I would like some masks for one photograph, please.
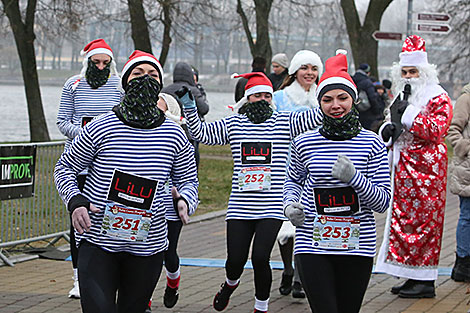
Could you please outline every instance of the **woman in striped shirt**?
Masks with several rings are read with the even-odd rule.
[[[177,200],[178,208],[191,214],[197,206],[197,175],[194,157],[194,150],[180,126],[165,117],[157,105],[163,74],[162,66],[153,55],[140,51],[134,51],[123,69],[121,83],[125,93],[123,100],[108,113],[102,115],[87,124],[60,158],[56,166],[54,175],[58,191],[71,213],[79,247],[78,264],[82,312],[144,312],[160,275],[163,263],[163,253],[168,248],[164,183],[171,179],[181,195]],[[90,169],[82,192],[77,188],[76,175],[86,168]]]
[[[318,127],[322,115],[319,108],[302,112],[275,112],[272,107],[272,84],[264,73],[254,72],[239,76],[248,79],[245,89],[245,97],[234,107],[239,113],[211,123],[201,122],[197,117],[197,109],[189,93],[181,92],[179,96],[183,105],[188,127],[193,138],[207,145],[221,145],[230,144],[234,163],[232,182],[232,189],[229,201],[226,219],[227,223],[227,244],[226,279],[221,289],[214,298],[213,307],[220,312],[227,307],[230,296],[237,286],[249,253],[251,242],[253,240],[252,254],[251,258],[254,270],[255,282],[255,312],[267,312],[272,279],[272,274],[269,262],[271,252],[284,217],[282,209],[282,188],[285,177],[289,146],[292,139],[301,133]]]
[[[109,111],[120,102],[121,94],[119,87],[119,76],[117,75],[116,64],[114,60],[113,52],[107,43],[102,39],[96,39],[87,44],[80,53],[84,55],[83,66],[80,74],[73,76],[67,80],[63,87],[61,97],[57,118],[57,125],[61,133],[67,137],[65,149],[69,147],[72,141],[78,134],[84,125],[90,121],[94,117]],[[74,286],[69,292],[69,297],[74,298],[80,298],[77,261],[78,261],[78,249],[76,245],[75,237],[72,223],[70,223],[70,246],[74,276]],[[87,171],[86,169],[77,176],[79,189],[83,189],[86,177]]]
[[[322,126],[317,130],[303,134],[293,140],[289,167],[284,188],[285,214],[297,228],[294,254],[300,271],[302,283],[313,312],[320,313],[359,312],[371,273],[376,247],[375,223],[373,211],[382,213],[388,208],[391,196],[389,168],[384,144],[375,133],[364,129],[360,125],[358,112],[353,104],[357,97],[357,89],[347,71],[347,59],[345,54],[339,54],[326,61],[326,70],[321,78],[317,91],[317,96],[324,115]]]

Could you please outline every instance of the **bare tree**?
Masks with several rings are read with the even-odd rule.
[[[348,32],[350,45],[352,50],[355,67],[358,68],[361,63],[368,63],[371,68],[371,75],[377,77],[378,77],[378,62],[377,58],[378,52],[378,43],[372,36],[373,32],[379,29],[382,16],[386,9],[393,0],[370,0],[365,19],[363,24],[361,25],[359,17],[354,0],[341,0],[341,5]]]
[[[248,18],[242,6],[241,0],[237,0],[237,12],[240,16],[250,49],[251,55],[254,57],[260,56],[265,58],[269,65],[272,56],[272,52],[269,34],[269,16],[273,1],[274,0],[253,0],[256,19],[256,41],[253,37],[252,32],[250,29]]]
[[[132,38],[134,42],[135,49],[136,49],[150,53],[152,53],[152,46],[150,40],[150,36],[148,28],[148,24],[147,20],[145,16],[145,12],[143,4],[143,0],[128,0],[128,5],[131,23],[132,34]]]
[[[50,137],[48,131],[43,109],[39,84],[34,43],[35,38],[34,29],[35,12],[37,3],[37,0],[28,0],[24,18],[19,6],[19,1],[15,0],[2,0],[3,9],[9,20],[14,36],[18,53],[20,59],[28,109],[30,133],[31,142],[49,141]]]

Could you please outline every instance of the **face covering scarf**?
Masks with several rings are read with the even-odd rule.
[[[129,82],[123,99],[118,107],[118,110],[123,119],[131,125],[142,128],[148,128],[155,124],[163,114],[157,106],[158,96],[161,90],[161,84],[156,80],[148,75],[146,75],[133,79]]]
[[[86,79],[88,83],[91,87],[92,89],[96,89],[105,84],[108,80],[110,73],[110,68],[111,62],[109,63],[101,70],[97,67],[95,63],[90,59],[88,59],[88,63],[87,68],[85,75]]]
[[[340,118],[334,118],[323,114],[322,127],[318,130],[325,138],[336,141],[345,140],[350,139],[358,135],[362,127],[359,120],[359,113],[353,104],[350,112]]]
[[[245,114],[249,120],[255,124],[259,124],[262,123],[271,117],[273,110],[268,102],[264,100],[261,100],[256,102],[244,104],[238,111],[241,114]]]

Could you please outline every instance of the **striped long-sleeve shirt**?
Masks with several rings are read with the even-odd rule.
[[[171,179],[181,194],[188,201],[190,213],[194,212],[197,204],[197,174],[194,157],[194,150],[180,126],[172,121],[166,119],[160,126],[150,129],[143,129],[131,127],[123,123],[112,111],[97,117],[85,127],[74,140],[71,145],[61,156],[56,166],[54,175],[58,191],[63,200],[67,205],[71,198],[81,193],[76,184],[76,175],[85,168],[89,166],[89,171],[82,195],[86,197],[91,203],[102,211],[95,213],[90,213],[92,224],[91,230],[80,235],[76,233],[77,241],[86,240],[112,252],[128,252],[133,254],[146,256],[163,251],[167,248],[167,232],[165,216],[164,193],[164,183]],[[147,241],[143,242],[130,241],[102,234],[101,230],[106,202],[115,170],[158,181],[156,191],[150,208],[152,213],[151,222]]]
[[[232,180],[232,189],[229,201],[226,219],[260,219],[269,218],[285,220],[282,201],[282,190],[286,172],[286,167],[289,151],[289,146],[292,139],[301,133],[316,128],[322,120],[322,112],[318,109],[301,112],[273,112],[272,116],[264,122],[259,124],[254,124],[244,115],[238,114],[210,123],[201,122],[198,118],[196,109],[185,109],[185,115],[188,121],[187,125],[193,138],[207,145],[221,145],[230,144],[234,165]],[[261,178],[262,175],[270,176],[270,188],[265,184],[263,190],[246,190],[248,185]]]
[[[390,175],[385,146],[376,134],[363,128],[358,135],[349,140],[339,141],[328,140],[320,134],[318,130],[305,133],[293,140],[291,154],[291,160],[288,169],[283,195],[285,205],[295,202],[299,202],[305,206],[305,222],[301,227],[297,227],[294,253],[337,254],[349,255],[374,256],[376,247],[376,232],[373,211],[383,213],[388,208],[391,196]],[[360,219],[360,226],[359,245],[357,249],[334,249],[315,246],[314,236],[318,236],[318,229],[314,229],[314,222],[317,216],[314,188],[335,188],[349,186],[333,177],[331,172],[339,154],[344,154],[351,160],[355,167],[356,173],[349,184],[356,191],[360,204],[360,211],[351,215]]]
[[[115,75],[110,76],[106,84],[96,89],[92,89],[84,77],[81,79],[74,90],[73,86],[77,81],[80,75],[75,75],[67,80],[63,87],[61,97],[57,118],[57,125],[61,133],[67,137],[66,148],[68,147],[75,136],[79,133],[82,126],[82,118],[90,119],[96,116],[110,111],[115,105],[119,104],[121,97],[121,93],[119,89],[119,78]]]

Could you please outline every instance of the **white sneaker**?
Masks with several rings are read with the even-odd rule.
[[[78,280],[74,280],[74,284],[72,289],[69,292],[68,298],[73,298],[80,299],[79,283]]]

